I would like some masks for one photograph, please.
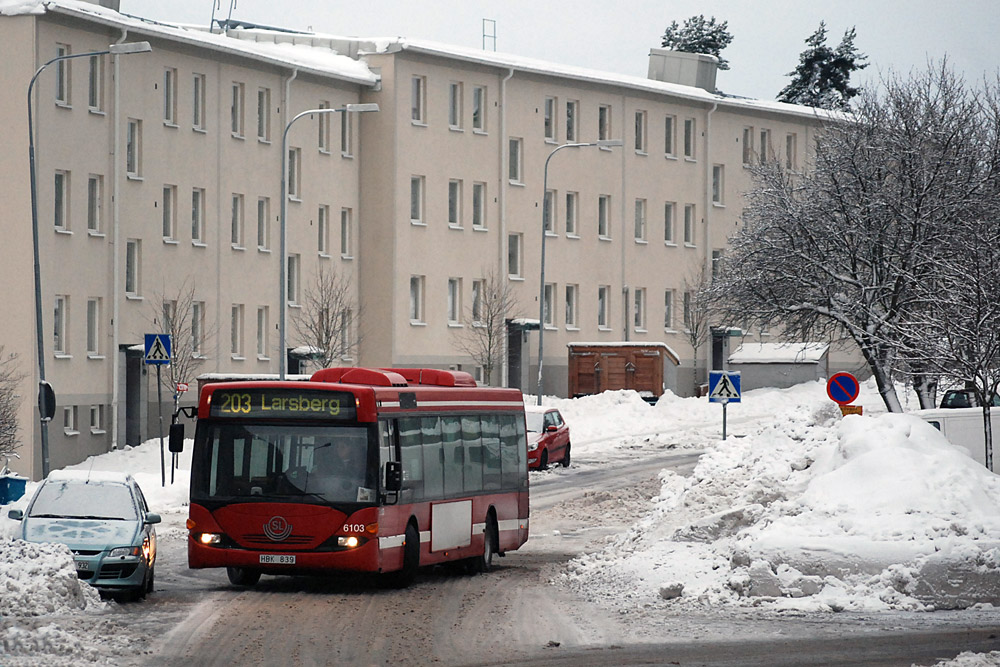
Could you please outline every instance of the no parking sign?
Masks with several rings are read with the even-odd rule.
[[[840,406],[843,415],[852,414],[862,414],[862,407],[849,405],[858,397],[860,389],[859,381],[851,374],[846,372],[838,372],[829,378],[827,385],[827,392],[829,397]]]

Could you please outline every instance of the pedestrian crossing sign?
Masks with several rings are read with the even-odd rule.
[[[172,354],[171,337],[167,334],[145,334],[144,355],[144,363],[148,365],[167,365],[171,362]]]
[[[710,371],[709,378],[709,398],[710,402],[721,403],[737,403],[741,402],[741,377],[740,372],[716,371]]]

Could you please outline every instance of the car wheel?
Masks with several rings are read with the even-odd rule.
[[[570,443],[567,443],[564,454],[564,456],[561,463],[563,467],[569,467],[571,460],[571,447]]]
[[[546,470],[548,467],[548,457],[547,450],[543,450],[539,460],[539,467],[538,465],[539,470]]]
[[[261,571],[248,568],[232,567],[227,567],[227,576],[232,584],[238,586],[254,586],[259,580],[261,576]]]
[[[145,591],[148,595],[148,593],[152,593],[154,589],[155,571],[155,566],[150,566],[148,575],[148,579]]]

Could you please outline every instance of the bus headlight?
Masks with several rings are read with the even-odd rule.
[[[195,533],[194,536],[195,540],[204,545],[219,545],[222,541],[222,535],[215,533]]]
[[[337,537],[337,544],[339,547],[354,548],[359,545],[359,539],[354,536],[348,536],[344,537]]]

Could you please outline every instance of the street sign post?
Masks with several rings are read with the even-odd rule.
[[[727,407],[729,403],[741,403],[741,372],[717,371],[709,371],[709,401],[715,403],[721,403],[723,407],[723,440],[727,439]]]
[[[160,370],[163,365],[167,365],[171,362],[172,354],[171,336],[162,332],[161,334],[145,334],[144,341],[144,364],[149,365],[155,365],[157,372],[157,392],[160,434],[161,485],[165,488],[164,438],[163,431],[162,402],[162,388]]]

